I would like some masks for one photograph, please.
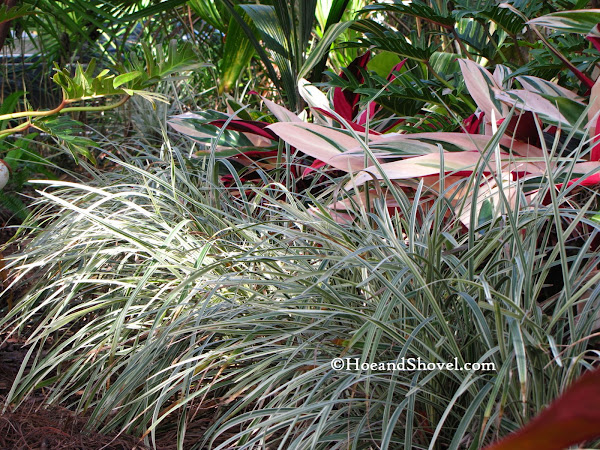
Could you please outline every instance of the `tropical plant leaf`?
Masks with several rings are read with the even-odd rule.
[[[60,140],[69,150],[76,161],[78,160],[78,156],[83,156],[95,164],[96,161],[91,149],[98,145],[91,139],[77,133],[78,129],[82,129],[86,126],[82,123],[65,116],[58,116],[60,117],[37,121],[35,127]]]
[[[526,90],[540,94],[550,96],[561,97],[565,97],[583,104],[583,98],[576,93],[557,84],[538,77],[525,75],[523,76],[516,76],[515,78],[523,87]]]
[[[330,107],[330,103],[324,93],[305,79],[300,79],[298,83],[298,90],[300,95],[309,106],[318,112],[323,111],[332,115],[334,115],[333,111]],[[331,125],[331,120],[323,117],[317,116],[317,119],[326,124]]]
[[[547,450],[561,450],[578,443],[600,437],[600,432],[597,425],[600,421],[600,415],[596,406],[600,400],[600,370],[592,370],[585,373],[569,387],[555,400],[529,423],[519,431],[508,436],[499,442],[487,447],[486,450],[535,450],[543,448]]]
[[[0,115],[8,114],[13,113],[16,107],[18,106],[19,102],[26,92],[23,91],[16,91],[11,94],[6,96],[3,101],[0,105]],[[8,125],[9,121],[0,121],[0,131],[5,130]]]
[[[322,38],[312,50],[298,72],[298,79],[306,78],[306,77],[314,68],[314,76],[311,78],[319,77],[325,66],[323,65],[322,61],[326,61],[328,53],[334,41],[352,25],[351,21],[337,23],[328,28]]]
[[[283,122],[303,122],[301,118],[286,108],[262,96],[260,96],[262,100],[269,110],[278,121]]]
[[[40,11],[35,11],[31,9],[31,5],[27,4],[11,7],[5,4],[0,4],[0,24],[11,21],[15,19],[29,15],[36,14]]]
[[[122,85],[139,77],[142,76],[142,73],[138,71],[135,71],[127,73],[116,76],[113,80],[113,88],[117,88]]]
[[[380,164],[379,166],[370,166],[366,168],[349,182],[346,188],[355,188],[364,184],[369,181],[374,179],[383,180],[387,177],[391,180],[411,180],[434,175],[439,176],[442,168],[442,162],[445,173],[462,172],[470,173],[475,171],[481,159],[481,154],[478,152],[444,152],[443,156],[443,160],[437,152],[393,162]],[[491,165],[496,165],[492,157]]]
[[[309,123],[296,123],[289,122],[272,124],[268,128],[285,141],[308,155],[320,160],[336,168],[347,172],[361,170],[364,166],[364,157],[355,153],[350,155],[343,153],[350,149],[352,149],[361,144],[356,139],[347,133],[318,125]]]
[[[281,94],[283,95],[281,82],[279,77],[276,72],[272,63],[263,47],[256,37],[252,27],[248,24],[237,10],[231,0],[223,0],[223,3],[226,7],[231,15],[238,23],[245,33],[247,37],[253,45],[256,52],[265,66],[270,78],[276,86]],[[295,92],[295,90],[291,90],[290,92]],[[255,23],[257,29],[259,28]]]
[[[221,7],[222,3],[220,0],[188,0],[188,3],[198,17],[199,17],[204,21],[217,30],[224,32],[228,32],[228,26],[231,22],[231,18],[226,9]]]
[[[134,13],[115,19],[117,21],[121,23],[127,23],[141,19],[159,14],[165,11],[170,11],[183,4],[188,0],[166,0],[158,3],[150,4],[144,8],[140,9]],[[85,2],[86,5],[89,5],[89,2]]]
[[[600,23],[600,9],[584,9],[586,10],[563,11],[549,14],[528,21],[527,24],[532,25],[541,26],[568,33],[572,33],[587,34],[591,32],[594,27]]]
[[[65,99],[75,101],[114,95],[124,95],[127,93],[122,89],[118,89],[118,86],[124,83],[115,83],[115,76],[107,70],[103,70],[99,74],[94,75],[96,65],[93,59],[85,68],[80,64],[76,65],[74,76],[70,76],[70,72],[68,68],[61,69],[55,64],[55,73],[52,80],[63,89]],[[142,75],[137,71],[127,73],[120,75],[123,77],[133,79]]]
[[[464,79],[469,93],[475,101],[478,107],[483,111],[488,122],[494,117],[498,120],[505,117],[508,113],[508,108],[497,99],[496,93],[501,90],[491,74],[484,68],[470,60],[460,58],[459,62]]]
[[[578,119],[586,108],[586,105],[566,97],[557,97],[539,94],[528,90],[511,90],[504,92],[498,91],[495,97],[524,111],[529,111],[536,114],[543,120],[549,123],[569,128],[576,124]]]
[[[232,119],[229,115],[215,111],[209,110],[196,113],[186,113],[172,117],[168,123],[175,130],[207,146],[214,146],[220,156],[236,155],[250,151],[261,151],[272,150],[278,140],[277,136],[267,129],[268,123],[249,120]]]
[[[428,62],[433,53],[437,51],[438,45],[434,45],[426,40],[424,36],[419,36],[416,32],[412,32],[406,36],[391,30],[373,21],[365,19],[361,19],[356,21],[351,27],[364,33],[364,37],[356,44],[347,43],[345,46],[354,47],[367,47],[374,46],[378,49],[395,53],[403,57],[415,60],[423,63]]]
[[[414,16],[433,23],[449,30],[454,28],[455,19],[450,15],[441,14],[438,10],[419,0],[415,0],[408,4],[399,3],[389,4],[375,4],[366,6],[363,11],[365,12],[382,11],[392,12]]]
[[[453,12],[454,16],[458,21],[464,18],[471,18],[476,20],[482,25],[486,23],[493,22],[510,35],[515,36],[522,32],[525,25],[525,21],[521,15],[516,13],[512,9],[499,7],[495,4],[485,3],[483,8],[474,5],[467,0],[457,2],[461,7]],[[532,2],[524,8],[519,8],[522,14],[529,17],[537,12],[540,6]]]
[[[335,35],[331,43],[343,32],[348,28],[346,27],[337,28],[333,33],[330,33],[331,28],[339,23],[342,19],[351,0],[333,0],[330,5],[326,20],[322,26],[323,36],[321,40],[331,40],[331,36]],[[319,52],[313,55],[314,50],[310,52],[309,56],[298,73],[298,78],[304,78],[307,74],[306,67],[314,68],[313,75],[311,78],[312,81],[319,81],[318,78],[321,77],[325,69],[330,46],[324,44],[319,48]],[[309,58],[313,61],[308,62]],[[317,7],[319,6],[319,2],[317,2]],[[316,60],[316,63],[311,62]]]
[[[219,92],[222,93],[231,90],[239,78],[242,72],[249,64],[255,52],[251,41],[247,39],[245,32],[234,18],[231,18],[227,30],[223,52],[223,56],[219,64],[220,78]]]

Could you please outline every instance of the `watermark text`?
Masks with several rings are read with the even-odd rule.
[[[456,357],[452,362],[430,362],[422,361],[420,357],[416,358],[407,358],[403,357],[396,361],[380,362],[361,362],[361,358],[335,358],[331,360],[331,368],[337,371],[359,371],[363,372],[370,371],[386,372],[401,371],[432,371],[436,370],[459,371],[496,371],[495,363],[491,362],[485,362],[465,363],[461,365]]]

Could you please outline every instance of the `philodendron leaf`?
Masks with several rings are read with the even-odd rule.
[[[70,100],[75,101],[117,95],[124,95],[125,91],[115,86],[116,79],[114,75],[109,75],[108,71],[104,70],[94,77],[92,73],[95,67],[95,63],[91,62],[87,69],[84,70],[80,64],[77,64],[73,77],[67,68],[61,69],[55,64],[56,72],[53,77],[53,81],[63,89],[65,100]],[[121,77],[130,77],[131,73],[124,73]],[[129,79],[138,78],[142,74],[138,74]]]
[[[40,121],[36,122],[36,128],[42,130],[60,140],[71,152],[77,162],[77,155],[81,155],[94,163],[96,162],[93,154],[91,153],[90,148],[96,146],[94,141],[77,133],[77,129],[83,129],[85,125],[66,116],[59,116],[58,118],[49,120]]]
[[[126,73],[116,76],[113,80],[113,86],[115,89],[122,85],[139,77],[143,74],[139,71],[134,71],[132,72]]]
[[[372,57],[367,64],[367,68],[382,77],[388,77],[388,76],[396,66],[400,63],[401,59],[397,54],[385,51],[380,53],[379,53]]]

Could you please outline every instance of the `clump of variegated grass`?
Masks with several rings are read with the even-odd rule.
[[[589,205],[568,204],[575,187],[552,188],[553,179],[541,180],[542,188],[552,193],[554,203],[513,210],[506,208],[500,217],[476,221],[468,232],[457,222],[456,202],[442,196],[433,205],[422,203],[423,185],[412,200],[390,182],[389,188],[400,205],[395,213],[377,199],[369,211],[356,203],[352,223],[337,223],[317,199],[298,197],[286,189],[286,180],[267,180],[264,187],[251,187],[252,195],[232,196],[216,182],[215,161],[211,157],[191,163],[176,147],[164,146],[161,157],[146,156],[121,164],[123,171],[99,176],[96,183],[38,182],[42,196],[29,225],[37,224],[26,249],[10,261],[13,286],[32,276],[35,285],[0,322],[3,331],[28,329],[30,372],[20,374],[4,406],[17,405],[30,393],[43,387],[47,400],[91,413],[91,425],[104,430],[128,430],[152,443],[157,430],[169,423],[177,423],[180,449],[187,429],[205,406],[215,421],[195,448],[205,448],[221,435],[217,448],[355,448],[373,446],[384,448],[475,448],[519,427],[560,393],[590,362],[598,301],[597,268],[600,256],[591,245],[599,227],[590,217]],[[392,362],[418,356],[425,362],[494,362],[496,371],[335,371],[329,363],[335,357],[356,358],[361,362]],[[549,299],[541,295],[555,266],[561,267],[566,289]],[[573,246],[568,239],[582,229],[588,232]]]

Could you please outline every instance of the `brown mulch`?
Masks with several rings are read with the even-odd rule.
[[[27,350],[23,338],[0,336],[0,450],[67,450],[145,450],[151,448],[146,446],[136,437],[117,433],[103,434],[86,429],[88,416],[79,415],[64,407],[46,404],[44,396],[40,394],[34,394],[16,409],[2,413],[6,397],[18,372]],[[211,426],[215,416],[215,405],[207,405],[203,408],[199,406],[196,410],[196,415],[187,428],[184,448],[191,448],[193,444],[203,439],[206,429]],[[176,424],[166,424],[166,428],[157,431],[156,450],[175,450],[177,439]],[[222,436],[222,441],[230,436]]]
[[[100,434],[95,432],[85,431],[86,417],[77,415],[63,407],[45,405],[43,396],[35,395],[27,400],[15,410],[1,411],[5,403],[5,398],[9,391],[25,356],[26,350],[23,339],[12,337],[0,336],[0,450],[52,450],[56,449],[83,450],[94,450],[98,449],[115,450],[140,450],[149,448],[140,444],[138,439],[134,437],[115,433],[107,435]]]
[[[139,450],[148,448],[139,443],[139,439],[131,436],[117,434],[105,435],[94,432],[85,431],[86,417],[80,416],[63,407],[45,405],[43,396],[36,395],[29,399],[16,410],[1,412],[5,402],[5,397],[9,391],[25,356],[26,350],[23,339],[11,337],[0,336],[0,450],[39,450],[70,449],[93,450],[97,449],[118,450]]]
[[[18,373],[27,351],[24,337],[0,335],[0,450],[98,450],[102,449],[113,450],[145,450],[151,448],[143,445],[137,437],[116,433],[104,434],[86,430],[88,415],[79,415],[64,407],[46,404],[44,395],[38,391],[32,395],[16,409],[2,413],[6,398]],[[206,430],[213,424],[219,406],[213,401],[208,401],[201,404],[190,404],[190,412],[192,419],[188,424],[185,437],[184,450],[203,440]],[[163,427],[157,430],[156,450],[175,450],[177,446],[177,424],[165,422]],[[220,436],[219,442],[226,440],[238,429]],[[25,373],[30,371],[27,365]]]
[[[56,406],[41,409],[39,403],[32,399],[14,412],[7,412],[0,415],[0,449],[4,450],[55,449],[79,449],[136,450],[147,449],[148,447],[140,445],[135,437],[124,435],[105,435],[93,432],[83,431],[86,423],[85,418],[75,415],[67,409]]]

